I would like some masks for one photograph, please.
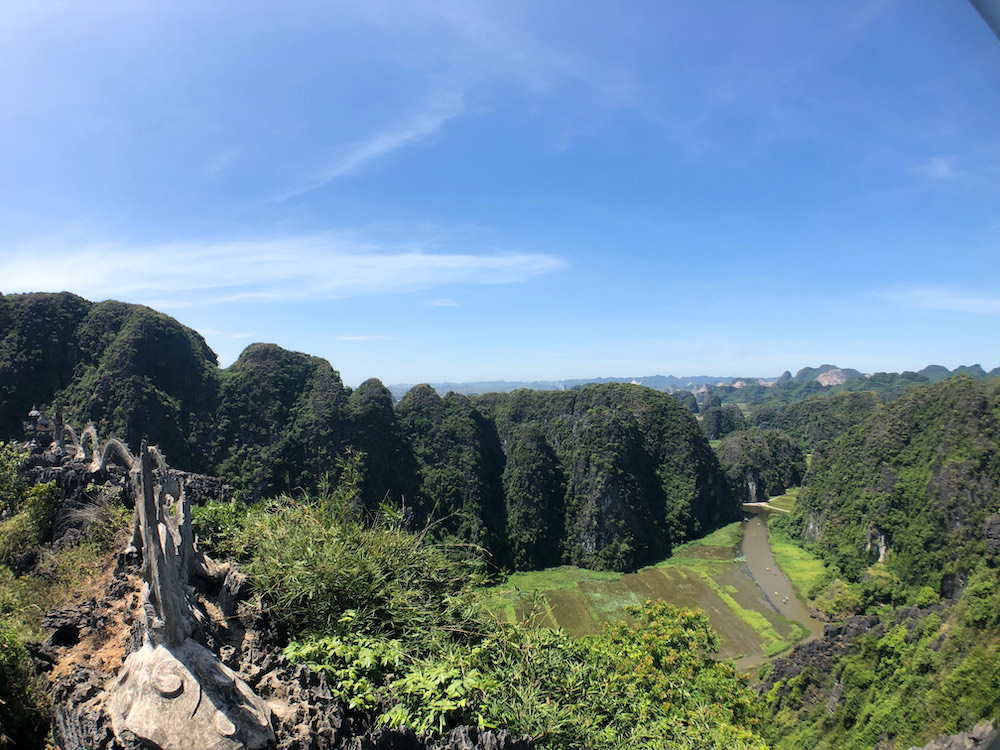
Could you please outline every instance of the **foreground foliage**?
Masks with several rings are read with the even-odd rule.
[[[828,672],[808,667],[786,683],[778,682],[767,696],[770,717],[766,722],[765,735],[778,748],[835,748],[866,750],[885,738],[899,747],[922,745],[933,736],[967,730],[984,719],[1000,720],[1000,588],[997,569],[985,567],[976,572],[956,605],[946,608],[881,610],[879,624],[855,642],[846,656],[836,660]]]
[[[765,747],[757,732],[758,698],[732,666],[711,658],[719,643],[704,614],[654,601],[628,611],[628,621],[606,626],[601,635],[575,640],[560,630],[496,622],[481,604],[474,588],[480,581],[469,549],[434,546],[403,528],[401,516],[386,509],[368,519],[350,508],[350,491],[343,483],[321,500],[278,499],[246,510],[235,504],[197,509],[196,524],[218,552],[239,553],[260,591],[271,601],[294,637],[285,655],[325,672],[334,692],[360,721],[440,733],[457,724],[470,723],[531,735],[541,748]]]

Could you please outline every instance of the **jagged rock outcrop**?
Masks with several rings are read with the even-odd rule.
[[[771,670],[760,684],[759,689],[762,694],[766,694],[780,682],[784,685],[808,668],[811,674],[819,676],[820,682],[812,686],[812,691],[817,692],[823,689],[821,681],[830,673],[836,659],[848,653],[853,642],[879,624],[879,618],[874,615],[848,617],[843,623],[825,626],[823,637],[807,641],[795,647],[787,656],[778,658],[773,661]],[[777,689],[782,692],[783,687]]]

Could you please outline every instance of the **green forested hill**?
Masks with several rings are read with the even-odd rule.
[[[36,403],[52,418],[57,407],[71,424],[95,423],[102,438],[114,433],[135,449],[142,440],[158,444],[174,467],[217,474],[254,497],[309,491],[350,471],[355,501],[372,510],[382,501],[406,506],[416,524],[430,524],[432,535],[472,542],[490,551],[497,566],[537,567],[565,562],[623,570],[664,556],[673,542],[692,538],[735,516],[736,509],[717,461],[690,411],[669,395],[643,387],[611,383],[587,386],[572,392],[521,391],[474,398],[452,393],[441,396],[428,386],[416,386],[394,408],[389,390],[373,378],[352,392],[326,360],[267,344],[251,344],[231,367],[220,371],[214,354],[199,334],[148,308],[111,301],[94,304],[70,294],[0,296],[0,437],[20,437],[23,416]]]
[[[31,295],[0,295],[0,434],[11,435],[20,433],[23,418],[34,405],[49,402],[53,394],[69,384],[79,357],[75,331],[92,306],[90,302],[71,294],[35,294]]]
[[[587,567],[630,568],[668,554],[671,544],[694,538],[738,513],[717,461],[695,419],[681,403],[669,395],[640,386],[610,383],[587,386],[575,391],[521,391],[484,396],[476,403],[492,420],[507,452],[506,497],[512,554],[528,568],[551,564],[554,538],[536,530],[541,519],[564,517],[563,561]]]
[[[420,486],[416,501],[426,518],[438,524],[440,530],[489,549],[499,565],[507,565],[509,560],[502,481],[504,456],[495,431],[464,395],[451,393],[442,398],[428,385],[414,387],[399,403],[396,409],[402,431],[413,450],[418,468]]]
[[[65,419],[77,425],[92,421],[104,435],[113,432],[135,447],[142,438],[158,443],[177,464],[196,470],[208,469],[208,457],[203,447],[218,406],[218,360],[199,334],[150,308],[110,301],[94,304],[71,294],[0,295],[0,430],[5,437],[19,435],[24,416],[33,404],[49,406],[48,416],[61,407]]]
[[[793,403],[783,408],[761,406],[754,410],[751,421],[759,427],[780,429],[810,450],[823,441],[835,438],[869,418],[883,405],[883,400],[874,391],[845,391],[829,396],[819,395]]]
[[[810,475],[791,519],[793,532],[801,539],[812,543],[850,579],[856,580],[882,556],[888,571],[910,586],[946,587],[976,564],[983,554],[983,523],[988,515],[1000,509],[1000,393],[997,380],[978,381],[960,376],[908,393],[833,442],[824,443],[814,455]]]
[[[806,461],[801,446],[780,430],[751,428],[750,430],[734,432],[724,437],[718,449],[721,463],[737,503],[766,502],[770,496],[780,495],[791,487],[800,485],[806,473]]]
[[[313,487],[325,471],[331,471],[335,460],[340,457],[348,436],[346,427],[348,391],[344,387],[337,372],[323,359],[285,350],[273,344],[253,344],[246,349],[232,366],[222,372],[216,440],[218,473],[226,477],[233,477],[258,494],[271,495],[284,491]]]
[[[985,719],[1000,719],[1000,593],[998,574],[1000,541],[1000,379],[978,380],[963,375],[906,394],[836,439],[820,444],[787,529],[822,555],[839,577],[819,593],[817,606],[837,618],[854,615],[827,632],[825,640],[808,644],[777,663],[764,685],[769,708],[764,733],[776,748],[902,748],[923,744],[939,734],[966,731]]]

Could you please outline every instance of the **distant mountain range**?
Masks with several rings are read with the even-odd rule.
[[[779,376],[767,377],[716,376],[700,375],[691,376],[655,375],[627,377],[603,377],[580,379],[533,381],[485,381],[429,383],[439,393],[454,392],[469,395],[501,392],[505,393],[524,388],[534,390],[570,390],[581,385],[617,382],[622,383],[636,383],[665,392],[706,390],[719,385],[725,385],[739,388],[749,384],[768,386],[792,381],[803,382],[814,380],[825,386],[840,385],[852,379],[870,378],[871,374],[850,368],[842,368],[829,364],[824,364],[817,367],[803,367],[793,376],[789,370]],[[1000,376],[1000,366],[987,372],[978,364],[968,366],[960,366],[952,370],[940,365],[930,365],[914,373],[933,383],[964,372],[975,378]],[[394,398],[398,400],[417,384],[395,384],[387,386]]]

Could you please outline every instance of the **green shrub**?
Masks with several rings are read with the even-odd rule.
[[[25,456],[24,452],[13,444],[0,441],[0,514],[10,511],[19,512],[24,490],[24,481],[19,472]]]
[[[54,482],[31,487],[25,494],[18,513],[0,524],[0,563],[10,565],[19,553],[41,544],[48,539],[59,498],[59,492]]]
[[[284,656],[291,661],[310,664],[313,668],[326,674],[328,683],[335,697],[351,710],[371,711],[377,706],[386,679],[407,663],[407,654],[397,639],[379,639],[351,633],[343,635],[335,635],[310,638],[300,642],[294,642],[285,649]],[[352,621],[354,612],[345,615],[344,621]]]
[[[815,606],[829,618],[833,620],[838,620],[861,611],[862,601],[860,596],[851,586],[839,579],[835,579],[815,600]]]
[[[47,730],[47,698],[31,671],[25,646],[17,632],[17,626],[6,617],[0,615],[0,748],[9,745],[16,747],[41,747]]]
[[[467,547],[452,549],[425,544],[420,536],[405,531],[399,513],[385,508],[367,523],[330,513],[330,502],[281,498],[258,504],[231,522],[212,532],[216,551],[241,558],[260,593],[266,596],[294,635],[360,634],[399,639],[417,654],[429,649],[432,641],[461,640],[484,629],[484,611],[473,604],[471,590],[477,582],[475,560]],[[353,613],[348,629],[343,618],[348,611]]]
[[[936,590],[929,586],[923,586],[918,592],[914,601],[915,605],[919,607],[928,607],[936,605],[940,602],[940,596]]]
[[[382,700],[394,704],[377,722],[389,726],[405,725],[439,734],[462,722],[507,729],[532,736],[540,749],[692,747],[764,748],[755,731],[759,709],[757,696],[729,664],[717,662],[709,656],[718,641],[704,614],[654,601],[629,609],[630,622],[606,626],[601,635],[575,641],[562,631],[517,624],[496,624],[475,643],[451,644],[415,660],[398,641],[351,635],[312,639],[286,648],[286,657],[307,662],[326,673],[333,690],[351,708],[369,711]]]

